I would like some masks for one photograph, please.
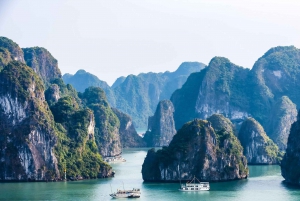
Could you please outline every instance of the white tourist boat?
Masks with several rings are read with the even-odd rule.
[[[117,192],[115,193],[110,194],[111,197],[116,198],[139,198],[141,194],[141,193],[140,189],[135,189],[135,188],[131,190],[117,190]]]
[[[179,190],[180,191],[191,192],[204,191],[208,191],[210,190],[210,186],[209,182],[201,182],[194,176],[193,180],[189,182],[188,182],[185,184],[181,184],[181,186]]]

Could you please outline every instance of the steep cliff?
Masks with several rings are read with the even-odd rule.
[[[298,112],[297,121],[292,124],[290,134],[288,138],[288,140],[286,152],[281,163],[281,173],[285,180],[288,183],[300,186],[300,137],[299,132],[300,134],[300,115]]]
[[[219,57],[215,57],[210,62],[208,66],[200,72],[191,74],[186,82],[181,89],[177,90],[172,94],[171,101],[173,102],[175,109],[174,117],[177,129],[181,127],[186,122],[194,118],[198,118],[205,119],[213,114],[218,113],[222,114],[234,122],[241,122],[244,118],[249,116],[248,109],[249,111],[249,100],[247,94],[247,83],[249,70],[235,65],[225,58]]]
[[[34,72],[31,68],[17,61],[12,61],[0,73],[0,126],[0,176],[1,180],[41,180],[52,179],[60,175],[57,165],[57,160],[53,149],[56,143],[55,124],[51,113],[45,100],[44,93],[44,88],[41,80]]]
[[[208,66],[200,72],[191,74],[181,89],[176,90],[172,95],[171,100],[175,109],[174,118],[177,130],[186,122],[196,118],[206,118],[215,113],[222,114],[230,119],[238,131],[244,119],[251,117],[255,118],[264,128],[281,150],[284,150],[286,146],[287,134],[291,125],[295,120],[295,107],[294,103],[299,107],[300,94],[297,92],[300,86],[297,81],[300,76],[300,50],[292,46],[287,47],[278,47],[272,48],[263,55],[254,65],[250,71],[241,67],[234,65],[227,58],[216,57],[211,60]]]
[[[4,37],[0,37],[0,143],[0,180],[41,180],[62,179],[65,168],[67,172],[67,178],[91,178],[112,176],[112,171],[110,166],[104,162],[98,151],[98,147],[95,139],[95,118],[92,110],[85,108],[77,94],[76,90],[70,85],[65,85],[62,79],[56,61],[46,49],[42,48],[25,48],[26,63],[31,67],[25,65],[22,49],[14,42]],[[103,129],[108,129],[111,124],[107,123]],[[45,93],[44,87],[48,88]]]
[[[68,96],[59,99],[55,104],[51,106],[51,110],[54,115],[54,118],[56,122],[56,131],[58,138],[58,142],[55,150],[59,163],[59,168],[62,173],[66,168],[67,178],[74,178],[78,177],[89,178],[99,178],[111,176],[112,172],[111,167],[107,164],[103,162],[102,158],[98,152],[98,148],[95,139],[95,121],[93,112],[89,109],[84,109],[79,106],[75,98]]]
[[[146,145],[146,144],[142,137],[138,135],[133,124],[132,120],[130,116],[124,113],[123,113],[115,108],[112,108],[112,110],[116,115],[118,118],[120,122],[120,126],[119,131],[121,144],[123,148],[134,147],[145,147]]]
[[[145,134],[144,139],[147,143],[147,146],[151,147],[155,147],[168,146],[176,132],[174,118],[173,119],[174,108],[172,102],[168,100],[162,100],[164,101],[160,101],[158,105],[155,113],[153,117],[149,117],[148,124],[148,130]]]
[[[296,121],[297,117],[297,111],[296,106],[287,96],[283,96],[276,102],[274,104],[271,110],[271,112],[265,127],[269,137],[276,143],[281,151],[285,151],[286,149],[287,142],[290,131],[291,125]]]
[[[56,59],[44,48],[40,47],[34,47],[32,48],[23,48],[24,53],[24,57],[27,65],[32,68],[35,72],[37,74],[40,76],[47,88],[51,81],[57,78],[62,78],[61,73],[59,68],[58,67],[58,63]]]
[[[113,112],[108,103],[104,92],[101,88],[97,87],[90,87],[85,90],[85,92],[79,95],[82,100],[83,104],[89,108],[94,112],[95,120],[95,136],[96,140],[99,150],[100,154],[104,157],[110,157],[117,156],[121,154],[121,144],[119,132],[120,124],[119,120],[114,112]]]
[[[258,120],[264,127],[270,111],[274,103],[279,100],[283,96],[288,96],[289,99],[299,107],[300,105],[300,94],[296,93],[300,86],[299,82],[297,81],[300,75],[300,50],[292,46],[287,46],[283,47],[278,47],[272,48],[263,55],[254,65],[251,71],[251,87],[253,92],[251,94],[251,109],[253,117]]]
[[[210,181],[221,181],[241,179],[247,178],[248,174],[247,161],[245,157],[242,153],[242,148],[239,142],[232,132],[228,132],[223,129],[219,132],[215,132],[210,122],[201,120],[194,120],[183,125],[181,129],[180,128],[168,147],[164,147],[155,153],[154,149],[149,150],[142,167],[142,174],[144,181],[171,181],[188,180],[192,179],[194,175],[201,180]]]
[[[238,138],[240,141],[244,149],[244,154],[247,158],[248,164],[278,164],[280,161],[282,156],[281,155],[277,146],[266,134],[263,128],[255,119],[251,118],[247,118],[243,123],[239,132]]]

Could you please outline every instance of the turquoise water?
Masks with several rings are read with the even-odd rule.
[[[177,190],[180,185],[176,184],[143,183],[141,172],[141,166],[146,155],[148,149],[123,149],[123,157],[128,161],[124,163],[116,163],[112,165],[117,174],[114,178],[106,179],[79,181],[75,182],[27,183],[0,183],[0,200],[60,200],[99,201],[112,200],[109,195],[112,190],[123,189],[123,182],[126,189],[137,188],[141,188],[142,194],[140,200],[146,201],[151,200],[157,201],[161,200],[166,201],[189,200],[187,201],[206,200],[239,201],[243,200],[260,201],[266,201],[270,200],[275,201],[292,201],[300,200],[300,189],[289,187],[282,183],[283,179],[280,174],[280,166],[250,166],[250,177],[246,180],[227,182],[215,183],[211,183],[211,190],[207,192],[180,192]]]

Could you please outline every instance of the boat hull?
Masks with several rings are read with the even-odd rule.
[[[202,188],[204,189],[192,190],[188,189],[190,190],[181,189],[177,189],[180,191],[185,192],[195,192],[204,191],[208,191],[211,189],[207,188]]]
[[[140,198],[140,194],[111,194],[109,195],[113,198]]]

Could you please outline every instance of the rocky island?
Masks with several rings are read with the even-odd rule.
[[[244,154],[247,158],[248,164],[279,164],[282,158],[282,155],[277,145],[268,137],[263,128],[255,119],[251,118],[247,118],[243,123],[241,127],[239,132],[238,137],[244,150]]]
[[[104,91],[98,87],[87,88],[83,93],[79,93],[70,85],[63,82],[57,60],[44,48],[38,47],[21,49],[16,43],[5,37],[0,37],[0,75],[1,79],[0,98],[0,181],[35,181],[58,180],[64,179],[64,173],[66,169],[66,179],[80,179],[109,177],[113,175],[111,166],[104,161],[104,157],[120,156],[122,144],[120,138],[120,133],[125,134],[132,140],[130,145],[142,143],[141,138],[136,138],[135,128],[130,126],[130,119],[123,118],[124,114],[118,117],[108,103]]]
[[[174,108],[172,102],[168,100],[162,100],[164,101],[160,101],[158,105],[155,113],[154,116],[149,117],[148,122],[148,130],[145,134],[143,139],[147,142],[147,146],[151,147],[155,147],[168,146],[176,132],[174,118],[173,119]]]
[[[290,133],[288,140],[286,152],[281,163],[281,173],[287,183],[295,185],[300,186],[300,137],[299,132],[300,134],[300,114],[298,113],[297,121],[294,123],[292,125]]]
[[[243,149],[240,143],[233,133],[225,129],[222,129],[216,132],[210,121],[196,119],[183,125],[174,136],[173,139],[168,147],[164,147],[156,152],[153,148],[149,150],[142,166],[142,175],[144,181],[153,182],[167,182],[183,180],[191,180],[194,175],[201,180],[206,181],[226,181],[231,180],[244,179],[248,177],[247,159],[243,154]]]

